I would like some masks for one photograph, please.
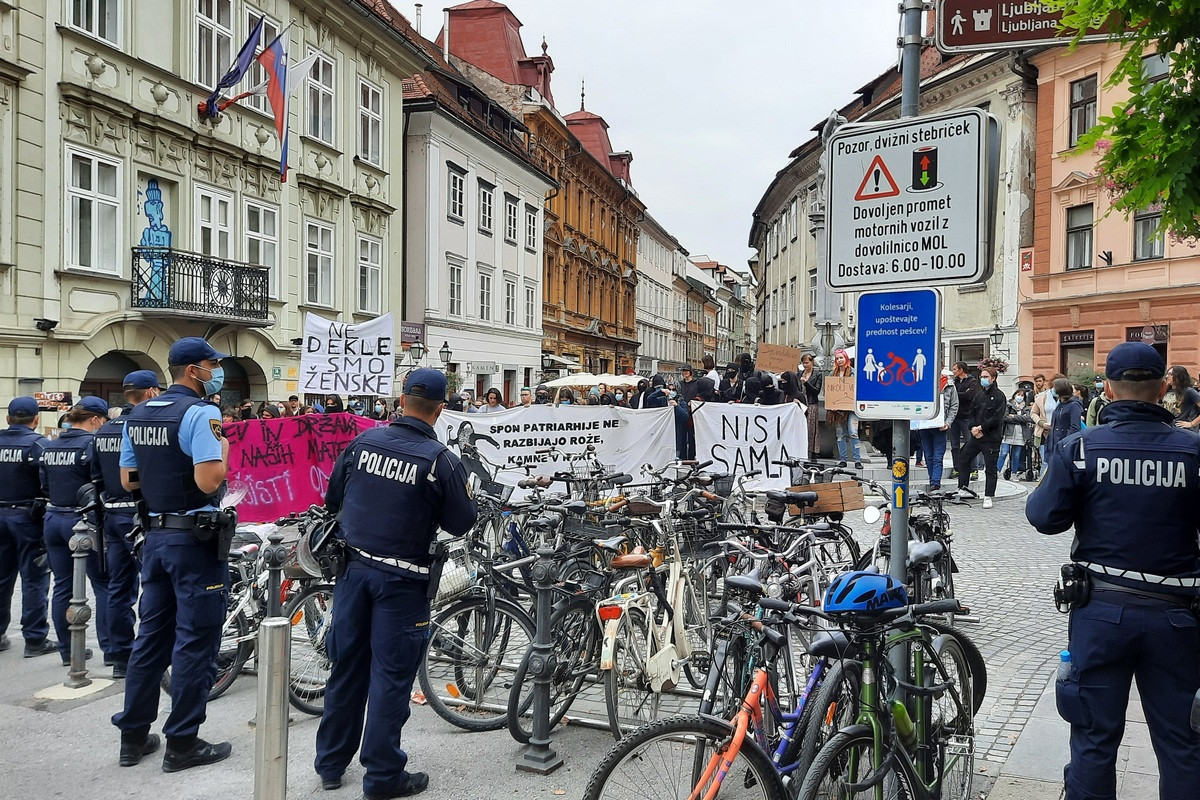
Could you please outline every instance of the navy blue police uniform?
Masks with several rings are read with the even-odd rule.
[[[429,637],[430,603],[427,596],[431,547],[439,527],[452,535],[462,535],[475,523],[477,508],[467,489],[467,473],[459,458],[438,441],[430,424],[407,415],[392,424],[361,433],[336,460],[325,505],[340,516],[341,533],[348,545],[349,561],[345,574],[336,582],[334,601],[337,608],[327,646],[332,663],[323,717],[317,734],[315,769],[327,785],[340,785],[341,776],[361,744],[360,760],[365,769],[363,787],[366,798],[393,797],[420,790],[428,778],[406,772],[407,756],[400,744],[402,727],[408,718],[411,689]],[[445,377],[435,370],[421,369],[408,374],[405,395],[443,400],[446,389]]]
[[[70,634],[67,613],[73,586],[73,558],[69,544],[75,526],[82,518],[78,512],[80,488],[91,482],[91,463],[93,459],[93,433],[79,428],[69,428],[44,447],[40,464],[42,487],[48,503],[44,523],[44,540],[54,580],[51,603],[51,614],[63,662],[68,664],[70,656]],[[113,663],[108,627],[108,582],[100,552],[95,547],[89,552],[86,564],[87,575],[94,594],[96,634],[106,663]],[[79,405],[107,418],[108,404],[96,397],[86,397]]]
[[[127,415],[134,407],[130,404],[122,410],[122,416],[107,422],[96,431],[93,441],[92,480],[99,490],[103,506],[103,535],[105,539],[105,555],[109,586],[108,623],[112,658],[115,663],[114,675],[119,678],[125,674],[134,639],[135,619],[134,607],[139,591],[139,566],[133,552],[133,543],[127,538],[135,523],[136,502],[131,493],[123,487],[120,477],[120,454]],[[127,375],[123,383],[123,388],[144,390],[158,387],[157,375],[152,370],[140,370]]]
[[[1047,474],[1026,503],[1027,520],[1042,533],[1053,534],[1075,528],[1071,559],[1087,570],[1092,586],[1089,602],[1070,611],[1068,647],[1071,655],[1069,676],[1056,684],[1059,713],[1071,725],[1070,762],[1065,769],[1066,800],[1116,798],[1116,760],[1124,729],[1131,678],[1136,676],[1150,736],[1158,758],[1162,797],[1200,797],[1200,734],[1189,726],[1189,714],[1200,683],[1200,635],[1191,605],[1200,591],[1200,551],[1196,510],[1200,505],[1200,442],[1194,434],[1174,427],[1171,414],[1159,405],[1119,399],[1105,406],[1098,426],[1070,435],[1047,452]],[[1161,380],[1165,364],[1152,348],[1141,343],[1122,343],[1109,354],[1105,369],[1110,380],[1119,380],[1127,369],[1148,370]]]
[[[49,630],[46,607],[49,587],[49,567],[39,559],[44,552],[42,522],[34,519],[32,509],[34,502],[42,498],[39,471],[41,453],[48,440],[26,425],[14,424],[0,431],[0,637],[4,636],[11,621],[12,597],[18,575],[21,579],[22,601],[21,627],[28,656],[50,652],[46,640]],[[31,396],[13,399],[8,408],[9,417],[36,417],[39,405]]]
[[[205,721],[208,694],[216,678],[216,663],[228,599],[228,566],[217,555],[215,541],[199,541],[194,534],[196,513],[219,510],[214,497],[205,494],[195,483],[195,464],[222,460],[220,410],[187,386],[175,384],[157,397],[140,404],[126,415],[119,466],[128,469],[136,468],[140,491],[150,517],[142,550],[140,620],[127,668],[124,708],[111,719],[122,732],[122,743],[145,742],[158,713],[160,683],[166,668],[171,666],[171,710],[162,728],[168,743],[167,757],[199,746],[214,747],[198,739],[199,726]],[[204,360],[225,358],[200,339],[187,338],[173,345],[169,360],[172,365],[197,364]],[[165,759],[164,770],[173,772]]]

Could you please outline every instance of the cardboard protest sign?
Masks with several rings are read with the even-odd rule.
[[[312,313],[306,313],[300,371],[300,384],[303,392],[315,394],[360,395],[390,397],[395,373],[395,338],[392,314],[390,312],[368,322],[352,325],[330,321]]]
[[[764,343],[760,343],[756,351],[755,368],[779,374],[786,371],[797,371],[802,352],[800,348]]]
[[[702,463],[710,460],[714,462],[706,471],[737,475],[760,470],[761,476],[747,485],[754,489],[786,489],[790,484],[790,470],[771,462],[793,458],[807,458],[807,421],[799,404],[791,403],[770,406],[706,403],[693,410],[697,459]]]
[[[827,410],[854,410],[854,393],[855,385],[853,377],[843,377],[828,375],[824,379],[825,405]]]

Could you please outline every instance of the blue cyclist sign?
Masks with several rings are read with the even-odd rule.
[[[858,297],[858,326],[856,340],[855,410],[859,417],[869,419],[931,419],[938,414],[937,400],[940,369],[940,294],[934,288],[864,293]]]

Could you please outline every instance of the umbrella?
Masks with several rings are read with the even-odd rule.
[[[549,388],[578,387],[588,387],[596,385],[602,381],[594,374],[585,372],[561,377],[541,384]]]

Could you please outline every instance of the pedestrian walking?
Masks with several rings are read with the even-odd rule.
[[[967,428],[971,438],[959,451],[958,478],[958,491],[975,495],[969,488],[970,476],[970,465],[977,456],[982,455],[984,459],[985,485],[983,505],[984,509],[992,507],[997,484],[997,464],[1007,406],[1006,398],[996,384],[998,373],[993,367],[984,367],[981,371],[979,390],[974,397],[974,403],[967,417]],[[960,406],[959,420],[963,413]]]
[[[21,581],[22,601],[21,630],[24,641],[24,657],[30,658],[58,651],[57,643],[48,640],[47,602],[49,587],[49,570],[44,557],[43,521],[45,502],[40,483],[39,466],[43,449],[50,441],[35,431],[39,414],[38,402],[32,397],[16,397],[8,404],[6,421],[9,427],[0,431],[0,652],[11,647],[7,631],[11,619],[12,597],[18,575]]]
[[[103,509],[102,534],[104,538],[104,554],[108,580],[108,602],[107,611],[110,645],[107,657],[112,660],[113,678],[125,678],[134,640],[135,620],[134,608],[139,590],[139,568],[129,536],[135,524],[136,500],[122,484],[119,460],[128,414],[138,405],[159,395],[160,389],[156,373],[151,370],[139,370],[128,374],[123,381],[123,392],[127,402],[120,416],[101,425],[93,437],[94,457],[91,464],[91,478],[99,493]]]
[[[218,409],[203,398],[221,390],[225,376],[219,360],[228,357],[197,336],[175,341],[167,354],[172,385],[155,399],[136,406],[127,416],[119,466],[124,487],[144,502],[145,539],[142,551],[140,622],[128,664],[123,710],[113,715],[112,722],[121,731],[120,766],[132,766],[160,747],[159,737],[149,732],[158,715],[160,684],[166,667],[171,666],[171,709],[162,728],[167,740],[162,771],[173,772],[225,760],[233,749],[228,742],[210,743],[198,737],[214,678],[228,596],[228,567],[217,548],[227,545],[237,518],[219,510],[219,494],[228,470],[229,444],[223,433]]]
[[[410,714],[410,693],[430,632],[430,570],[437,556],[432,548],[439,527],[456,537],[465,533],[476,521],[477,510],[467,486],[467,471],[457,457],[437,440],[434,430],[446,392],[446,377],[435,369],[417,369],[407,376],[402,397],[404,417],[396,423],[361,433],[336,461],[325,500],[328,510],[340,514],[341,534],[349,547],[350,563],[334,589],[335,616],[329,644],[332,668],[326,692],[324,713],[317,733],[315,768],[325,789],[339,788],[346,768],[361,744],[360,760],[365,769],[363,788],[366,800],[413,796],[428,787],[428,775],[407,770],[408,756],[401,747],[402,729]]]
[[[82,518],[76,509],[81,505],[79,489],[91,483],[91,463],[94,456],[93,434],[108,419],[109,407],[100,397],[88,396],[66,413],[66,420],[71,426],[43,449],[40,466],[42,490],[47,502],[44,526],[44,539],[54,582],[51,598],[51,615],[58,642],[58,649],[64,666],[70,664],[70,635],[67,614],[73,587],[73,558],[69,543],[75,526]],[[108,581],[101,553],[95,548],[88,553],[86,568],[95,601],[95,628],[106,666],[115,661],[108,628]]]
[[[1047,470],[1042,483],[1027,500],[1026,518],[1040,533],[1057,534],[1073,529],[1070,567],[1081,590],[1070,595],[1069,661],[1056,685],[1058,713],[1070,724],[1070,760],[1064,771],[1066,800],[1116,797],[1118,755],[1125,727],[1130,681],[1136,677],[1149,734],[1158,761],[1159,798],[1200,797],[1200,738],[1189,720],[1200,685],[1200,635],[1194,610],[1200,590],[1200,553],[1196,508],[1200,506],[1200,440],[1174,427],[1171,413],[1156,404],[1166,391],[1164,359],[1150,346],[1140,342],[1123,342],[1109,351],[1105,365],[1107,404],[1098,424],[1046,448]]]

